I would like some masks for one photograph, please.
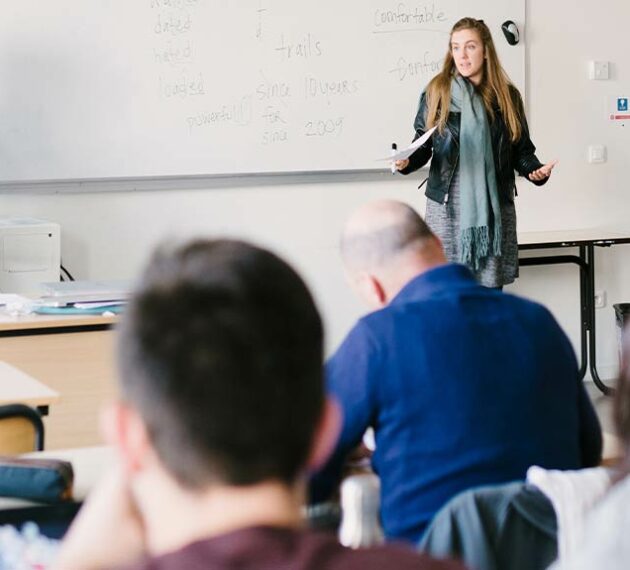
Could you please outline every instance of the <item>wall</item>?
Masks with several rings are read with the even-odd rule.
[[[349,176],[339,179],[319,175],[315,178],[263,180],[243,179],[205,189],[166,191],[69,194],[3,194],[1,215],[33,215],[57,221],[62,225],[62,254],[65,265],[79,278],[134,277],[149,251],[160,240],[196,235],[226,233],[260,241],[285,255],[300,268],[313,288],[327,321],[329,349],[333,349],[363,309],[347,289],[336,251],[336,241],[342,222],[351,209],[368,199],[386,196],[409,201],[423,210],[424,205],[415,179],[385,176],[379,177]],[[628,209],[626,167],[630,159],[630,126],[611,125],[606,119],[605,99],[608,94],[630,94],[630,63],[624,51],[630,3],[613,0],[601,0],[596,11],[586,13],[587,5],[579,9],[565,0],[556,3],[528,0],[528,100],[530,127],[541,158],[561,160],[551,182],[542,190],[521,182],[518,207],[520,230],[570,229],[608,224],[625,225]],[[614,373],[616,365],[616,341],[612,302],[630,301],[630,246],[598,250],[597,288],[608,292],[608,306],[598,311],[598,359],[603,377]],[[540,300],[551,308],[577,347],[579,336],[577,269],[573,266],[523,268],[520,280],[509,290]],[[600,59],[613,62],[611,82],[588,81],[587,60]],[[585,161],[588,144],[607,144],[608,163],[593,166]]]
[[[542,190],[532,189],[521,193],[518,209],[521,229],[544,230],[612,225],[630,228],[627,220],[630,203],[627,192],[627,165],[630,159],[630,126],[613,125],[607,118],[607,101],[610,95],[630,95],[630,64],[624,55],[626,27],[624,22],[630,15],[630,3],[613,0],[603,0],[595,6],[587,3],[551,2],[528,0],[528,97],[531,128],[541,156],[560,159],[553,181]],[[608,306],[597,310],[598,356],[600,372],[610,376],[616,371],[617,358],[613,303],[630,300],[630,247],[618,246],[610,249],[597,248],[596,289],[607,291]],[[578,338],[579,325],[576,290],[577,269],[572,266],[548,268],[526,268],[515,290],[543,301],[552,308],[575,342]],[[611,81],[588,80],[587,62],[592,59],[612,61]],[[591,144],[606,144],[609,160],[604,164],[587,164],[587,147]]]

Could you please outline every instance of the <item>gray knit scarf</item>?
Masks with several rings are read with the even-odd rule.
[[[476,270],[480,268],[480,262],[484,257],[501,255],[501,214],[489,124],[482,97],[476,91],[473,84],[457,74],[452,80],[450,105],[452,111],[461,113],[459,144],[460,196],[460,218],[461,262]]]

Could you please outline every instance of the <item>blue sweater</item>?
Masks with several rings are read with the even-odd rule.
[[[361,318],[326,366],[328,390],[340,402],[344,415],[342,432],[335,452],[325,467],[312,480],[312,501],[324,500],[336,488],[345,456],[360,442],[366,427],[374,427],[377,447],[371,463],[381,479],[381,516],[386,537],[417,542],[434,514],[455,494],[471,487],[524,479],[527,468],[534,464],[547,468],[572,469],[596,465],[601,457],[601,432],[599,423],[579,377],[575,356],[567,337],[547,309],[536,303],[476,284],[471,273],[462,265],[450,264],[435,268],[411,280],[387,307]]]

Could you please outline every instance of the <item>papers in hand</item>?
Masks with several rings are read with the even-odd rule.
[[[404,160],[408,158],[420,147],[426,142],[428,141],[437,127],[433,127],[427,131],[419,138],[406,148],[399,150],[389,156],[385,158],[377,159],[379,160],[391,162],[390,161]]]

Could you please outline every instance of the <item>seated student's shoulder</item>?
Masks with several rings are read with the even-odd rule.
[[[236,568],[247,570],[267,570],[271,568],[280,568],[288,570],[465,570],[464,566],[455,561],[437,560],[416,551],[409,545],[388,545],[354,550],[340,545],[335,536],[327,533],[268,527],[260,527],[238,531],[191,544],[179,550],[139,563],[124,570],[165,570],[200,569],[225,570]]]
[[[410,545],[401,543],[355,549],[342,546],[334,535],[318,532],[307,531],[285,536],[291,539],[284,546],[284,553],[291,551],[291,555],[284,560],[286,570],[379,570],[390,569],[401,570],[466,570],[460,563],[453,561],[432,559],[428,555],[419,552]],[[291,548],[286,550],[287,544],[291,544]]]

